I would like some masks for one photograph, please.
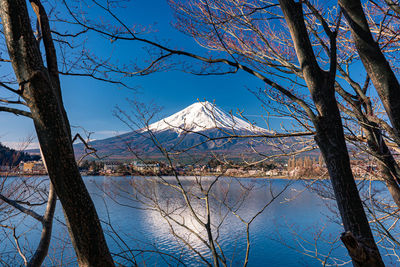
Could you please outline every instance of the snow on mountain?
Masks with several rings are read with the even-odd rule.
[[[223,128],[237,131],[240,130],[244,130],[256,132],[266,132],[267,130],[253,125],[216,107],[216,105],[206,101],[202,102],[197,102],[178,112],[166,118],[149,125],[149,131],[158,132],[168,130],[172,130],[178,133],[181,133],[185,131],[196,132],[213,129],[219,129]]]
[[[104,156],[115,159],[130,158],[133,156],[132,151],[139,155],[154,158],[164,157],[160,150],[159,145],[170,152],[176,152],[185,151],[185,155],[192,152],[192,155],[207,155],[210,153],[221,153],[228,157],[241,157],[244,155],[250,155],[254,158],[254,149],[262,153],[272,153],[274,148],[264,142],[262,138],[228,138],[233,134],[250,136],[260,134],[273,134],[273,132],[253,125],[216,107],[215,104],[208,102],[197,102],[178,112],[166,118],[149,125],[147,129],[143,129],[126,133],[118,136],[91,142],[92,146],[97,149],[97,155]],[[83,144],[76,144],[74,147],[76,155],[80,156],[85,153],[85,148]],[[152,131],[152,135],[149,135],[148,129]],[[206,140],[209,138],[213,140]]]

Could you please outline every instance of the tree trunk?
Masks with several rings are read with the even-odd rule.
[[[359,55],[366,70],[380,98],[393,127],[394,133],[397,137],[400,137],[400,85],[394,73],[382,52],[378,44],[373,38],[360,1],[358,0],[338,0],[339,4],[342,8],[345,16],[349,24],[353,39]],[[400,146],[397,139],[396,143]]]
[[[280,0],[279,2],[289,29],[295,48],[297,57],[300,64],[305,81],[309,90],[318,113],[318,115],[312,118],[316,131],[316,135],[315,139],[325,160],[332,184],[337,204],[343,223],[346,232],[351,232],[354,238],[352,244],[357,245],[358,250],[350,250],[351,247],[346,246],[353,261],[354,266],[361,267],[385,266],[375,243],[359,194],[351,169],[340,114],[335,97],[336,49],[336,36],[330,35],[331,41],[331,62],[329,72],[323,71],[319,66],[314,54],[313,50],[304,21],[302,6],[301,2],[296,3],[292,0]]]
[[[317,134],[315,138],[318,145],[325,160],[332,184],[338,208],[341,216],[345,231],[352,235],[352,245],[358,249],[352,249],[349,245],[348,239],[342,239],[353,261],[354,266],[359,267],[363,266],[367,267],[378,266],[384,266],[378,249],[375,243],[357,188],[350,166],[350,163],[343,133],[342,123],[340,117],[336,118],[339,114],[336,102],[334,106],[327,103],[325,115],[319,117]],[[342,237],[348,235],[344,234]]]
[[[378,162],[379,168],[381,171],[382,176],[391,195],[396,204],[400,209],[400,188],[399,184],[400,180],[400,169],[391,152],[387,146],[382,134],[382,130],[376,122],[372,121],[376,117],[373,117],[373,109],[370,100],[365,95],[361,95],[357,93],[360,98],[358,101],[354,100],[351,95],[347,93],[340,87],[336,87],[337,91],[351,106],[353,112],[349,113],[352,117],[356,118],[359,124],[365,132],[367,142],[369,149],[368,153],[371,153]],[[362,108],[362,107],[364,107],[364,112]]]
[[[400,169],[391,152],[387,146],[383,138],[381,131],[378,126],[374,122],[369,122],[367,127],[364,127],[367,139],[368,146],[369,146],[374,157],[377,159],[379,168],[382,174],[382,178],[383,178],[388,189],[396,205],[400,208],[400,189],[399,185],[400,179]]]
[[[48,170],[49,176],[62,205],[71,239],[77,255],[79,266],[115,266],[106,243],[99,219],[93,203],[80,175],[74,156],[69,124],[63,110],[62,102],[55,87],[48,70],[44,65],[39,46],[33,33],[25,0],[0,0],[0,14],[2,19],[3,29],[10,57],[20,88],[20,94],[27,103],[30,109],[39,141]]]

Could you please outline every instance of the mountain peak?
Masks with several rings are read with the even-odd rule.
[[[185,131],[196,132],[212,129],[216,129],[220,128],[234,130],[262,131],[266,131],[266,130],[255,126],[220,109],[213,103],[206,101],[202,102],[198,102],[194,103],[182,110],[164,119],[149,125],[149,130],[155,132],[169,130],[173,130],[176,132],[180,133]]]

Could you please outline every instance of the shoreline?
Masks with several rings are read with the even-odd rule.
[[[308,177],[302,177],[298,178],[285,175],[267,176],[254,176],[248,175],[250,176],[242,175],[223,175],[219,173],[190,173],[186,174],[181,174],[178,176],[184,176],[188,177],[192,176],[215,177],[219,176],[224,177],[238,178],[251,179],[268,179],[275,180],[273,179],[292,180],[330,180],[329,176],[319,177],[320,178]],[[109,174],[93,174],[81,173],[82,177],[129,177],[155,177],[160,175],[132,175],[133,174],[128,175],[119,173]],[[48,176],[48,174],[46,173],[0,173],[0,178],[26,177]],[[384,181],[381,179],[375,178],[373,179],[361,177],[355,177],[355,180],[359,181],[361,180],[365,180]],[[172,176],[167,174],[159,174],[162,176]]]

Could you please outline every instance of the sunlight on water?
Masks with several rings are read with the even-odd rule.
[[[228,265],[239,266],[244,263],[246,247],[246,222],[252,219],[267,203],[271,202],[250,224],[249,233],[250,243],[249,266],[321,266],[319,259],[325,260],[325,256],[330,253],[329,263],[336,264],[348,261],[345,251],[340,242],[335,242],[342,231],[341,226],[336,223],[338,216],[330,211],[336,207],[332,201],[324,200],[315,193],[304,188],[306,182],[282,180],[220,178],[217,183],[213,184],[214,178],[207,177],[200,180],[204,190],[213,185],[210,194],[210,204],[212,232],[218,252],[222,251]],[[207,239],[207,230],[193,217],[193,210],[201,221],[206,222],[206,208],[201,189],[196,184],[194,177],[183,177],[180,182],[187,194],[192,210],[186,204],[185,197],[175,188],[164,184],[178,185],[173,177],[165,177],[162,183],[152,178],[128,177],[84,177],[87,187],[92,196],[103,223],[110,249],[119,256],[113,257],[120,263],[129,266],[134,264],[131,260],[134,256],[137,264],[149,266],[184,263],[191,266],[202,266],[206,263],[200,257],[212,262],[212,253],[205,243]],[[58,203],[52,243],[46,265],[75,265],[73,249],[69,241],[60,204]],[[30,231],[33,220],[19,215],[7,221],[19,227],[18,231],[28,230],[23,245],[27,248],[27,255],[34,249],[40,234],[39,224],[35,224],[37,228]],[[2,239],[0,254],[3,260],[19,264],[23,263],[16,253],[11,238]],[[280,195],[278,193],[287,186],[286,190]],[[1,235],[8,235],[5,229]],[[278,196],[272,203],[273,196]]]

